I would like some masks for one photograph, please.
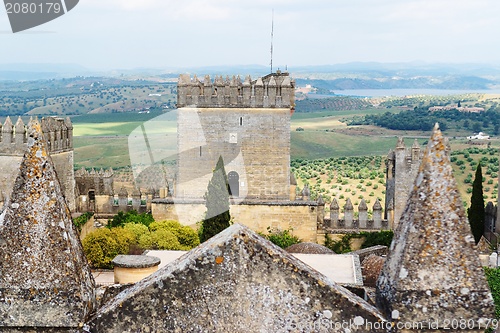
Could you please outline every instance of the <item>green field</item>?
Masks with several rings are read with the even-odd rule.
[[[297,158],[310,159],[349,156],[360,156],[387,155],[390,149],[394,149],[397,139],[396,137],[352,136],[333,132],[317,131],[306,131],[302,132],[291,132],[291,159]]]
[[[312,113],[295,113],[292,118],[291,125],[291,159],[297,158],[310,159],[350,156],[374,156],[387,155],[390,149],[393,149],[397,140],[397,136],[403,134],[400,132],[386,130],[369,126],[348,127],[342,120],[347,117],[357,116],[365,114],[378,114],[388,111],[385,109],[365,109],[363,110],[341,111],[324,111]],[[404,133],[410,136],[429,137],[431,133],[419,132],[414,133]],[[426,139],[420,139],[421,143]]]
[[[86,137],[74,137],[74,150],[75,168],[80,168],[83,166],[87,168],[107,168],[111,167],[115,169],[125,167],[130,165],[130,161],[128,151],[128,140],[126,136],[122,136]]]

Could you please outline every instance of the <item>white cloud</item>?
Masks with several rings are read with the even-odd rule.
[[[269,58],[271,9],[275,11],[275,59],[277,63],[290,65],[321,64],[355,61],[410,61],[414,60],[479,62],[500,60],[500,47],[495,34],[500,28],[500,20],[496,17],[500,10],[500,1],[488,0],[256,0],[249,1],[229,0],[82,0],[76,8],[67,15],[39,28],[58,32],[58,38],[37,35],[20,37],[0,35],[3,49],[8,49],[10,53],[0,53],[0,62],[13,62],[9,59],[31,59],[35,62],[48,62],[59,57],[73,57],[74,61],[92,67],[195,66],[233,64],[268,64]],[[0,12],[0,30],[9,30],[7,16]],[[59,40],[65,40],[66,49],[59,48]],[[36,52],[32,52],[36,44]]]

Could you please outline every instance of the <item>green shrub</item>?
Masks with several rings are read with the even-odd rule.
[[[181,245],[178,240],[176,236],[170,231],[166,229],[160,229],[151,233],[151,237],[153,242],[154,249],[165,250],[181,250]]]
[[[197,232],[190,227],[181,225],[178,221],[170,220],[165,221],[155,222],[150,224],[150,229],[152,232],[163,229],[169,230],[171,232],[176,236],[183,250],[188,250],[194,248],[200,244],[200,240]]]
[[[327,233],[325,236],[325,241],[324,246],[330,249],[336,253],[339,254],[350,252],[352,251],[351,247],[350,240],[354,238],[358,238],[363,237],[359,234],[347,233],[349,234],[344,234],[340,240],[333,240]]]
[[[498,320],[500,317],[500,268],[494,268],[484,267],[485,274],[494,300],[495,306],[495,316]]]
[[[362,249],[377,245],[384,245],[389,247],[392,241],[394,234],[395,233],[391,230],[386,230],[388,231],[372,232],[361,232],[362,236],[366,237],[361,247]]]
[[[91,212],[87,212],[80,215],[80,216],[73,219],[73,223],[76,228],[79,232],[82,230],[83,225],[85,225],[88,221],[88,220],[95,214]]]
[[[112,268],[111,262],[118,254],[127,254],[129,249],[126,245],[130,242],[130,237],[135,237],[127,231],[123,232],[118,231],[113,232],[112,230],[105,228],[101,228],[89,233],[82,243],[85,254],[91,266],[95,268]]]
[[[272,230],[271,227],[267,227],[268,234],[266,235],[261,234],[261,235],[276,245],[284,249],[292,245],[297,244],[302,242],[297,236],[292,235],[293,229],[281,230]]]
[[[135,242],[137,243],[139,242],[139,238],[144,234],[148,234],[150,232],[149,231],[148,227],[142,224],[132,223],[126,223],[123,227],[124,229],[129,231],[133,233],[135,237]]]
[[[134,210],[125,213],[123,212],[118,212],[113,218],[113,219],[108,221],[108,228],[119,227],[124,225],[127,223],[136,223],[143,224],[147,226],[153,222],[154,222],[154,218],[153,218],[151,213],[145,213],[139,214]]]
[[[150,232],[145,234],[141,235],[138,240],[138,244],[140,248],[145,249],[154,249],[154,244],[153,239]]]
[[[150,224],[149,226],[149,230],[152,232],[162,229],[168,229],[175,228],[179,226],[181,226],[179,222],[172,220],[165,220],[163,221],[156,221]]]
[[[344,234],[340,240],[333,240],[327,233],[325,236],[325,241],[324,245],[332,250],[338,254],[350,252],[352,251],[350,241],[355,238],[361,238],[365,237],[365,239],[361,247],[361,248],[365,248],[377,245],[381,245],[390,246],[393,236],[393,231],[370,232],[350,233]]]
[[[136,243],[136,239],[135,235],[132,231],[122,228],[114,228],[110,230],[112,235],[112,236],[117,244],[119,253],[122,254],[128,254],[130,249],[131,245]]]

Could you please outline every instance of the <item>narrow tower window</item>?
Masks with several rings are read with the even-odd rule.
[[[239,175],[237,172],[233,171],[232,171],[228,173],[228,185],[229,195],[233,197],[238,197],[239,195]]]
[[[243,120],[243,119],[241,116],[239,122],[240,122],[240,126],[242,126]]]

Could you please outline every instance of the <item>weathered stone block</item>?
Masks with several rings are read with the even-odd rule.
[[[377,304],[384,312],[388,318],[392,318],[396,321],[421,323],[424,329],[430,329],[430,323],[438,322],[437,331],[443,331],[447,322],[463,319],[474,325],[469,329],[480,329],[480,318],[494,318],[494,309],[493,302],[486,279],[474,246],[474,241],[463,207],[446,150],[445,140],[436,126],[425,153],[410,196],[397,229],[384,267],[377,283]]]
[[[14,184],[13,192],[0,218],[0,327],[48,327],[52,328],[65,327],[79,327],[93,308],[95,297],[93,279],[86,261],[80,241],[74,229],[69,210],[64,198],[61,186],[57,178],[53,163],[48,153],[39,122],[35,120],[29,123],[28,150],[21,163],[20,172]]]

